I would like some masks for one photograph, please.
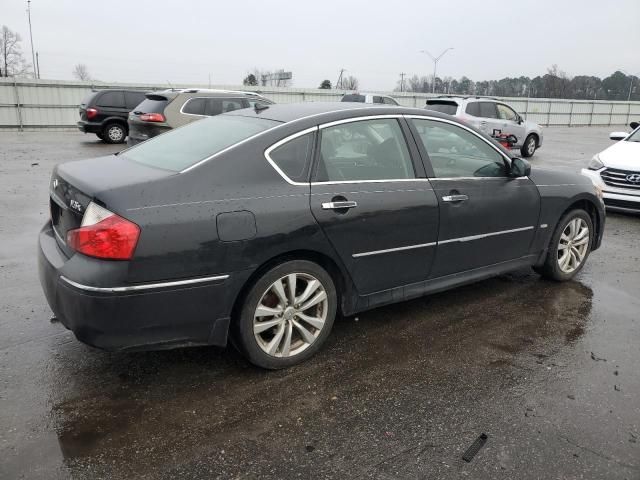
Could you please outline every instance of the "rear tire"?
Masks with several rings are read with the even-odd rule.
[[[243,300],[239,313],[232,326],[232,331],[237,348],[253,364],[266,369],[282,369],[300,363],[314,355],[321,347],[330,333],[335,318],[337,307],[337,296],[334,283],[328,272],[315,263],[303,259],[285,262],[272,268],[262,275],[249,290]]]
[[[524,143],[521,149],[521,155],[526,158],[533,156],[537,147],[537,137],[533,134],[529,134],[526,138]]]
[[[113,122],[107,124],[104,128],[102,132],[103,140],[107,143],[111,144],[115,144],[124,143],[127,135],[127,129],[120,123]]]
[[[559,221],[550,242],[544,264],[533,269],[544,277],[557,281],[567,281],[572,279],[583,267],[590,253],[594,235],[593,223],[589,214],[580,208],[565,213]]]

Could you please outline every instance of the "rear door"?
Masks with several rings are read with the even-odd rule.
[[[102,93],[96,100],[96,106],[99,112],[100,118],[101,120],[107,117],[114,116],[120,117],[126,119],[128,115],[128,110],[126,106],[124,91],[117,91],[107,91]]]
[[[503,127],[501,121],[499,121],[497,111],[496,104],[493,102],[482,102],[477,102],[479,113],[479,122],[478,129],[491,136],[494,136],[501,133]]]
[[[437,253],[431,273],[432,278],[453,274],[520,258],[529,254],[531,242],[537,229],[540,207],[540,198],[537,186],[527,177],[514,178],[509,176],[505,158],[496,147],[471,130],[454,123],[436,119],[413,118],[411,122],[420,141],[423,153],[428,157],[431,181],[440,206],[440,218]]]
[[[415,144],[406,142],[411,136],[404,119],[398,116],[388,115],[350,119],[321,126],[310,198],[312,212],[337,253],[350,272],[360,294],[369,294],[426,280],[434,257],[438,224],[438,201],[419,161]]]
[[[503,133],[513,135],[517,138],[517,142],[516,146],[518,147],[522,146],[525,139],[526,130],[523,124],[519,124],[519,115],[510,107],[504,104],[496,104],[498,115],[502,125]]]

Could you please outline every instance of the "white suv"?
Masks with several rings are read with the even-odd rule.
[[[501,134],[512,135],[516,136],[516,142],[512,149],[519,149],[522,157],[530,157],[534,154],[536,149],[541,147],[543,138],[542,129],[538,124],[524,120],[513,108],[506,104],[489,98],[473,97],[455,97],[447,96],[434,98],[427,100],[425,108],[429,110],[434,110],[454,116],[475,127],[489,135],[494,137]]]
[[[361,93],[355,92],[346,94],[341,98],[341,102],[352,102],[365,103],[382,104],[393,105],[398,106],[399,104],[396,100],[391,97],[385,95],[374,93]]]

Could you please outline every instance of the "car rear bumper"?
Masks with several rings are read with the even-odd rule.
[[[161,349],[193,345],[226,345],[230,314],[234,296],[229,294],[230,275],[223,275],[170,282],[112,287],[96,287],[67,277],[73,270],[78,271],[77,262],[86,260],[85,269],[97,264],[93,260],[78,254],[68,259],[60,249],[48,223],[39,234],[38,263],[40,281],[49,305],[60,322],[74,333],[79,341],[106,350],[138,350]],[[69,264],[75,261],[75,268],[69,268]]]
[[[78,129],[82,132],[87,133],[92,133],[97,134],[102,132],[102,124],[100,123],[89,122],[81,120],[77,122]]]

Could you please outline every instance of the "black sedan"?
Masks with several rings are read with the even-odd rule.
[[[328,337],[336,314],[346,315],[461,285],[527,266],[556,281],[570,280],[582,269],[590,252],[600,247],[605,219],[602,196],[589,179],[578,174],[532,169],[526,161],[514,157],[482,133],[443,114],[419,109],[339,103],[304,103],[246,109],[209,118],[175,130],[113,156],[61,164],[54,169],[50,186],[51,218],[39,234],[39,267],[42,286],[54,314],[83,342],[108,350],[169,348],[192,345],[227,345],[228,335],[252,363],[269,369],[286,367],[312,356]]]

